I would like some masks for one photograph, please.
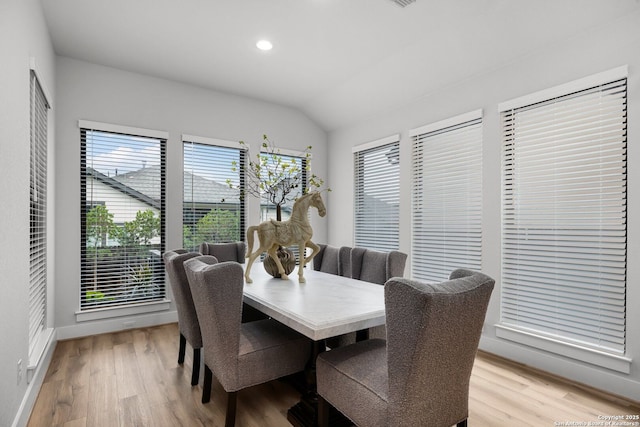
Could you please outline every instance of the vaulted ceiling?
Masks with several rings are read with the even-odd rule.
[[[41,0],[56,54],[117,68],[259,99],[300,109],[327,131],[333,130],[398,107],[439,88],[498,68],[559,41],[593,31],[640,8],[639,0],[419,0],[403,8],[389,0]],[[260,39],[269,39],[275,47],[269,52],[259,51],[254,44]]]

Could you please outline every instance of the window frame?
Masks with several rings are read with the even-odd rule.
[[[301,153],[293,150],[284,149],[280,148],[276,148],[277,152],[275,154],[283,159],[285,163],[292,159],[296,159],[300,160],[300,165],[302,176],[302,187],[299,194],[295,197],[296,199],[307,192],[308,182],[307,158],[301,155]],[[260,220],[263,221],[276,218],[275,206],[269,204],[261,194],[260,201]],[[260,151],[260,156],[269,159],[271,154],[265,151]],[[282,221],[286,220],[289,216],[282,215]],[[290,211],[293,206],[293,202],[288,206],[290,215]]]
[[[160,177],[161,176],[159,209],[160,229],[160,258],[165,249],[166,243],[166,168],[168,132],[83,120],[78,121],[81,145],[81,158],[80,163],[81,187],[80,191],[81,209],[81,234],[80,249],[82,254],[86,238],[83,229],[88,211],[86,207],[85,193],[86,173],[86,155],[84,151],[86,147],[83,136],[87,130],[148,139],[157,139],[159,144]],[[100,307],[87,307],[83,308],[82,303],[83,286],[81,281],[78,294],[78,308],[75,319],[79,322],[161,311],[170,310],[170,302],[167,298],[167,287],[165,282],[164,263],[160,261],[159,266],[162,270],[161,296],[151,300],[146,300],[117,305],[107,305]],[[81,257],[80,262],[81,272],[83,263]]]
[[[30,90],[30,218],[29,234],[30,246],[30,263],[28,329],[28,363],[26,367],[28,375],[32,375],[43,355],[46,347],[51,340],[54,328],[50,326],[49,299],[49,277],[48,254],[51,249],[48,236],[49,230],[49,165],[49,115],[52,108],[52,99],[36,64],[35,58],[31,57],[29,70]]]
[[[354,185],[353,189],[354,199],[353,232],[353,238],[354,246],[386,252],[400,249],[400,134],[394,134],[387,137],[362,144],[353,147]],[[368,171],[376,175],[386,171],[384,177],[380,176],[374,179],[373,183],[384,183],[386,189],[394,189],[392,193],[387,192],[384,196],[396,201],[395,207],[393,203],[387,203],[390,207],[391,213],[396,215],[387,219],[381,229],[386,229],[386,233],[379,233],[381,223],[372,221],[368,216],[371,212],[362,210],[365,203],[364,199],[365,195],[363,186],[364,180],[365,167],[363,163],[367,155],[379,155],[385,149],[397,156],[397,167],[382,172],[382,167]],[[373,236],[375,233],[375,238],[367,238],[366,234]],[[365,223],[370,225],[374,223],[372,227],[366,227]],[[378,214],[378,210],[374,207],[374,213]],[[380,212],[386,215],[390,212]],[[395,180],[390,178],[395,175]],[[386,237],[381,240],[381,236]]]
[[[199,145],[203,147],[210,147],[213,149],[219,148],[233,150],[237,150],[239,154],[239,161],[236,167],[240,188],[244,188],[245,177],[242,171],[244,168],[244,164],[247,160],[248,152],[246,148],[242,147],[236,142],[219,139],[184,134],[182,135],[183,151],[183,175],[187,173],[186,166],[186,152],[188,144]],[[240,190],[239,195],[238,209],[239,211],[239,237],[238,241],[244,241],[246,238],[246,217],[247,211],[245,197]],[[185,226],[185,214],[187,207],[184,190],[185,186],[183,177],[183,206],[182,225]],[[183,239],[183,247],[187,248],[183,231],[182,241]],[[232,173],[232,164],[228,163],[229,172]],[[219,184],[227,185],[226,181]],[[198,247],[194,247],[193,250],[198,250]]]
[[[447,280],[451,272],[457,268],[481,269],[482,265],[483,135],[483,111],[479,109],[408,131],[412,141],[411,195],[412,233],[411,252],[412,278],[434,282]],[[467,184],[461,189],[461,183]],[[429,175],[435,179],[428,180]],[[433,201],[424,200],[431,197]],[[449,143],[448,147],[441,146]]]
[[[628,75],[627,65],[574,81],[499,104],[499,112],[501,116],[503,137],[502,160],[502,200],[502,261],[501,312],[500,321],[496,326],[496,335],[501,338],[542,349],[547,351],[608,368],[619,372],[630,373],[631,360],[624,353],[624,349],[620,352],[566,337],[537,330],[513,323],[510,318],[505,317],[505,303],[510,286],[505,280],[505,271],[510,271],[507,264],[509,255],[505,251],[505,219],[509,205],[505,200],[507,188],[506,181],[514,178],[507,173],[508,149],[509,139],[513,139],[512,130],[504,123],[508,114],[517,114],[517,110],[531,109],[553,102],[560,103],[568,99],[579,99],[582,93],[596,92],[597,87],[604,87],[618,81],[625,80],[625,86]],[[622,108],[623,114],[620,120],[626,130],[626,96],[625,94]],[[626,181],[624,172],[620,182],[624,182],[622,190],[626,195]],[[626,148],[627,139],[625,130],[622,138],[623,144]],[[623,213],[623,221],[626,225],[626,213]],[[626,330],[626,315],[622,329]],[[625,292],[628,287],[625,280],[624,286]],[[625,237],[629,233],[625,226]],[[513,120],[512,116],[507,120]]]
[[[309,171],[307,171],[307,157],[301,155],[299,151],[290,150],[276,147],[275,155],[281,157],[285,163],[291,159],[298,159],[300,162],[300,168],[302,176],[302,187],[296,199],[306,193],[308,186]],[[272,219],[276,221],[277,217],[276,207],[265,201],[265,197],[261,195],[259,199],[260,212],[259,217],[261,222]],[[294,202],[291,202],[290,205],[281,205],[282,222],[288,220],[292,212]],[[299,262],[299,247],[296,245],[286,247],[294,253],[297,266]],[[269,152],[261,150],[259,155],[270,160],[271,156]],[[259,257],[262,262],[267,255],[264,253]],[[288,208],[288,213],[285,215],[284,207]]]

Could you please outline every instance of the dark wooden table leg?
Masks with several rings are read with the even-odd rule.
[[[313,341],[310,359],[305,370],[305,386],[300,401],[288,410],[287,417],[288,421],[294,426],[299,427],[317,427],[317,402],[316,379],[316,359],[319,354],[325,350],[325,340],[318,341]]]
[[[318,401],[316,375],[316,359],[318,355],[326,350],[326,345],[324,340],[314,341],[310,359],[305,370],[305,375],[306,389],[302,393],[301,400],[287,411],[287,420],[295,427],[318,427]],[[337,427],[345,427],[354,425],[350,421],[335,409],[331,407],[329,425]]]
[[[356,331],[356,342],[363,341],[369,339],[369,329],[366,329],[362,330]]]

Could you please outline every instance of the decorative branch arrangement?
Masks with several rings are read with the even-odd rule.
[[[304,194],[320,189],[324,184],[324,180],[311,172],[311,152],[312,146],[308,146],[298,155],[305,160],[303,169],[296,159],[286,160],[281,152],[267,136],[263,134],[263,139],[261,152],[257,153],[254,160],[248,155],[248,163],[243,166],[236,161],[232,161],[232,171],[243,169],[245,176],[244,186],[234,185],[228,178],[227,183],[229,187],[240,190],[242,198],[247,193],[259,198],[265,199],[276,207],[277,220],[281,222],[281,207],[286,204],[294,202],[297,195],[296,190],[303,187],[303,179],[308,175]],[[246,147],[249,154],[248,145],[243,141],[239,141],[240,146]]]

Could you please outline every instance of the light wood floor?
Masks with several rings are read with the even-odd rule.
[[[177,366],[178,334],[176,323],[59,342],[33,410],[28,426],[35,427],[164,426],[223,426],[225,402],[219,384],[214,383],[211,402],[205,405],[200,404],[202,377],[198,386],[190,387],[191,363],[191,350],[188,345],[185,366]],[[596,422],[601,415],[640,414],[639,405],[592,390],[481,352],[477,357],[471,380],[469,427],[555,426],[554,422]],[[289,385],[279,380],[239,392],[236,425],[240,427],[287,427],[286,410],[298,400],[298,393]]]

